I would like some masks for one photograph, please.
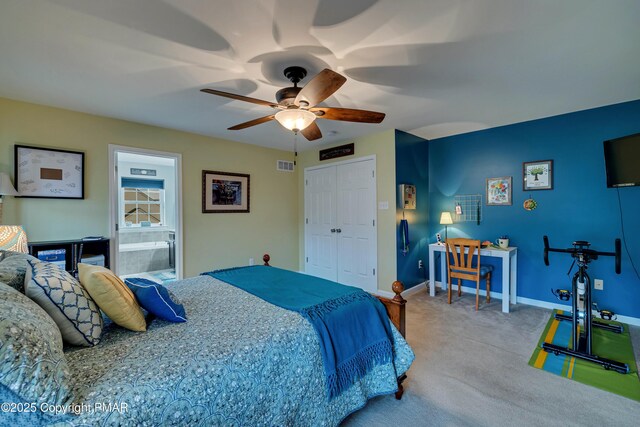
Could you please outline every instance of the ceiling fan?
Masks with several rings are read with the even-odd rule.
[[[276,103],[207,88],[200,91],[207,93],[256,104],[267,106],[279,111],[273,114],[259,118],[230,127],[229,130],[239,130],[274,120],[278,121],[284,127],[296,133],[300,132],[309,141],[321,138],[322,134],[315,120],[322,119],[366,123],[380,123],[385,117],[384,113],[365,110],[316,106],[337,91],[346,81],[345,77],[328,69],[324,69],[314,77],[303,87],[298,87],[298,83],[307,75],[306,69],[298,66],[293,66],[285,69],[284,74],[294,85],[281,89],[276,93]]]

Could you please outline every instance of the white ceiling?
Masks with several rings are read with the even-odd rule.
[[[199,89],[207,87],[272,101],[278,88],[290,85],[281,72],[288,65],[302,65],[310,71],[304,82],[325,67],[347,76],[347,84],[321,105],[366,109],[388,113],[386,119],[379,125],[318,120],[324,137],[312,143],[299,137],[299,147],[316,146],[395,128],[429,139],[631,100],[640,98],[640,1],[632,0],[163,0],[0,0],[0,96],[276,148],[291,149],[294,135],[273,121],[240,131],[227,131],[227,127],[272,113],[270,108],[200,93]]]

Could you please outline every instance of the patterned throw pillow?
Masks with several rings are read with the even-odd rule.
[[[146,322],[144,315],[131,290],[124,284],[120,278],[116,276],[108,269],[103,267],[79,263],[78,265],[80,281],[82,285],[89,293],[104,313],[115,323],[130,330],[142,332],[146,330]]]
[[[135,295],[137,300],[142,307],[150,313],[161,319],[172,322],[187,322],[184,306],[178,303],[175,296],[170,293],[165,287],[153,281],[142,278],[128,278],[124,282]]]
[[[65,342],[79,346],[92,346],[98,344],[100,340],[103,326],[102,316],[98,307],[89,294],[74,277],[56,265],[51,263],[34,261],[30,260],[25,279],[25,294],[37,303],[48,313],[58,326]]]
[[[28,252],[27,237],[25,232],[22,226],[18,226],[0,225],[0,247],[4,250],[26,253]]]
[[[7,251],[2,254],[4,255],[0,261],[0,281],[23,293],[24,293],[25,276],[28,266],[29,268],[28,260],[38,261],[37,259],[28,254],[16,252]]]
[[[7,285],[0,283],[0,383],[16,394],[25,402],[45,403],[56,405],[65,404],[71,400],[70,373],[63,351],[62,339],[58,328],[50,316],[29,298]]]

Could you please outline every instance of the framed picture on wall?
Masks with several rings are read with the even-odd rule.
[[[523,162],[523,190],[527,191],[530,190],[548,190],[553,189],[553,160],[543,160],[545,161]]]
[[[15,145],[15,179],[19,197],[44,198],[84,199],[84,153],[58,149],[53,149]]]
[[[202,213],[238,213],[242,212],[246,213],[250,212],[250,175],[244,174],[202,170]]]
[[[486,201],[487,205],[503,206],[504,205],[512,205],[512,177],[498,177],[496,178],[487,178],[486,183]]]

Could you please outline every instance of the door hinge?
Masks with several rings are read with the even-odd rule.
[[[305,180],[305,185],[308,186],[308,179]]]
[[[374,228],[375,226],[375,220],[376,219],[372,220],[373,226]]]
[[[118,167],[116,164],[115,166],[115,170],[117,173],[118,169]]]
[[[372,178],[375,178],[375,171],[372,170]]]
[[[308,218],[306,218],[305,222],[306,220],[306,224],[310,223],[308,222]]]
[[[374,267],[373,272],[374,277],[376,273],[376,269]]]
[[[309,258],[307,256],[306,258],[306,262],[308,263],[309,262]]]
[[[119,226],[116,222],[115,227],[115,231],[118,231],[119,230]]]

